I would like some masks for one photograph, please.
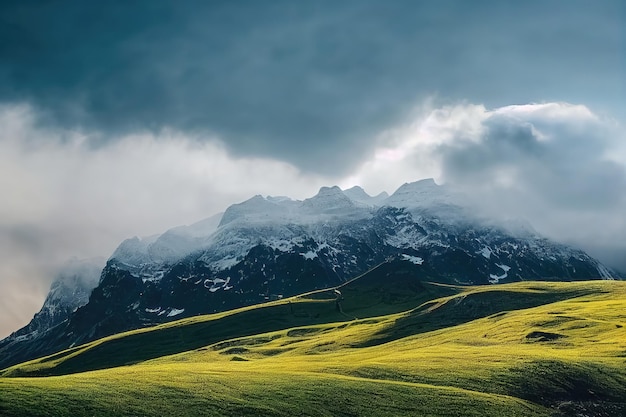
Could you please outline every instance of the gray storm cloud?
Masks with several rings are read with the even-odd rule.
[[[552,104],[520,110],[520,106],[503,109],[489,116],[483,123],[485,130],[478,140],[459,141],[440,149],[443,160],[443,169],[446,180],[461,184],[477,184],[496,189],[530,191],[557,209],[570,209],[583,211],[614,207],[623,203],[626,186],[626,177],[623,165],[609,159],[610,149],[611,132],[598,120],[590,114],[583,114],[576,108]],[[563,114],[551,115],[551,107],[563,106]]]
[[[219,137],[233,155],[278,158],[303,170],[326,174],[347,174],[372,151],[371,135],[405,121],[414,103],[434,94],[453,101],[468,99],[494,108],[513,103],[560,100],[585,103],[603,111],[625,114],[623,56],[624,1],[614,0],[595,2],[578,0],[473,2],[463,0],[429,1],[399,0],[388,2],[366,0],[294,2],[289,0],[253,1],[174,1],[146,0],[118,3],[73,0],[61,2],[8,1],[0,6],[0,102],[27,101],[41,112],[40,122],[64,128],[87,128],[101,133],[94,146],[146,128],[156,133],[165,127],[188,132],[208,132]]]
[[[509,106],[485,114],[480,135],[456,140],[440,146],[436,152],[441,159],[442,179],[469,193],[482,208],[493,215],[518,216],[528,218],[534,226],[545,234],[581,247],[621,270],[626,270],[626,169],[626,153],[621,145],[624,139],[623,130],[617,129],[611,121],[600,119],[585,107],[559,103],[541,105]],[[613,247],[614,251],[604,252],[605,247]]]
[[[477,209],[494,218],[527,220],[543,235],[584,249],[616,269],[626,272],[626,161],[626,135],[623,127],[614,120],[598,116],[586,106],[563,103],[551,103],[505,106],[494,109],[467,103],[444,106],[434,106],[422,107],[411,122],[380,134],[378,147],[371,158],[366,161],[347,178],[346,185],[361,184],[375,192],[393,189],[407,180],[428,177],[457,188],[467,196]]]
[[[315,194],[320,186],[338,184],[344,188],[358,184],[372,194],[385,190],[392,193],[401,183],[431,177],[459,188],[473,199],[478,208],[493,216],[525,218],[543,235],[584,248],[614,267],[626,270],[626,146],[623,126],[593,113],[587,106],[562,103],[533,104],[492,109],[470,103],[442,106],[430,101],[415,108],[413,120],[372,136],[372,150],[348,176],[323,176],[304,173],[292,165],[275,159],[233,157],[216,137],[199,140],[174,130],[124,136],[94,149],[87,138],[100,132],[49,129],[39,123],[39,113],[28,105],[0,107],[0,165],[3,171],[0,184],[3,203],[0,207],[0,313],[6,320],[0,323],[0,334],[7,334],[25,324],[40,307],[56,268],[69,258],[108,257],[122,240],[134,235],[145,236],[205,218],[255,194],[284,195],[302,199]]]

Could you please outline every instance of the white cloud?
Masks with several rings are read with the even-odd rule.
[[[440,146],[463,140],[478,141],[484,130],[483,120],[489,117],[484,105],[462,104],[440,107],[435,107],[431,99],[424,104],[416,108],[411,119],[404,125],[382,132],[377,139],[379,145],[370,158],[362,163],[354,173],[343,181],[342,186],[359,185],[366,187],[368,192],[377,193],[381,191],[393,192],[402,183],[430,177],[441,180],[442,175],[440,159],[437,155],[437,150]]]
[[[515,105],[489,110],[483,106],[465,103],[451,106],[421,108],[411,123],[382,135],[380,148],[346,182],[360,184],[376,192],[382,189],[392,190],[403,182],[428,177],[459,187],[474,198],[476,204],[493,216],[526,218],[544,235],[582,247],[600,258],[626,269],[626,158],[625,130],[616,121],[601,118],[585,106],[560,103]]]
[[[127,237],[160,233],[171,227],[194,222],[224,210],[230,204],[244,200],[256,194],[289,195],[298,198],[308,197],[331,180],[301,173],[293,165],[265,158],[232,158],[217,139],[200,141],[175,131],[163,131],[157,135],[146,133],[126,136],[99,147],[92,146],[86,132],[53,131],[38,127],[36,115],[29,106],[5,106],[0,109],[0,168],[0,192],[3,202],[0,206],[0,282],[3,288],[0,298],[0,315],[19,318],[1,322],[0,337],[27,322],[41,305],[52,277],[50,271],[71,257],[109,256],[118,244]],[[21,299],[27,294],[28,302]]]
[[[607,260],[626,268],[626,167],[626,146],[623,128],[617,122],[601,118],[585,106],[562,103],[528,104],[489,109],[469,102],[440,107],[430,102],[417,108],[410,122],[374,136],[378,147],[352,174],[340,179],[304,174],[288,163],[265,158],[233,158],[216,138],[195,138],[170,129],[157,134],[139,133],[94,146],[98,132],[68,132],[39,127],[36,114],[27,106],[0,106],[0,192],[3,202],[0,206],[0,315],[11,318],[0,323],[0,337],[26,323],[43,302],[54,268],[71,257],[108,256],[125,237],[160,233],[171,227],[200,220],[256,194],[288,195],[296,199],[312,196],[321,185],[363,186],[369,193],[392,192],[402,183],[428,177],[463,188],[481,207],[495,215],[524,217],[545,235],[576,244]]]

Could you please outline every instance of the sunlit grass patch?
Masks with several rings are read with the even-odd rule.
[[[369,310],[373,316],[356,320],[333,320],[334,304],[323,298],[295,299],[224,314],[184,320],[162,327],[119,335],[39,361],[9,369],[7,375],[50,369],[60,373],[66,360],[89,365],[103,352],[112,356],[116,351],[133,357],[133,350],[150,341],[151,357],[134,365],[46,378],[0,378],[0,415],[51,415],[366,415],[499,416],[553,415],[558,407],[600,407],[598,412],[620,415],[626,396],[626,282],[596,282],[569,283],[522,283],[460,289],[442,294],[431,288],[437,295],[405,311],[377,316],[378,308]],[[280,327],[241,335],[250,317],[269,318]],[[314,323],[293,321],[291,302],[328,320]],[[170,355],[170,345],[195,338],[215,341]],[[298,323],[282,328],[287,323]]]

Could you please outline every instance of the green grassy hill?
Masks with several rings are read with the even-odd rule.
[[[190,415],[224,416],[258,415],[281,416],[306,415],[349,416],[372,415],[475,416],[626,415],[626,282],[597,281],[570,283],[527,282],[487,287],[453,287],[416,281],[412,265],[385,264],[337,289],[317,292],[211,316],[200,316],[148,329],[124,333],[0,371],[0,415],[48,416],[103,415],[135,416]]]

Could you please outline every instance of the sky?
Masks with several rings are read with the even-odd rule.
[[[6,0],[0,3],[0,331],[0,338],[26,324],[42,304],[56,270],[69,258],[108,257],[124,238],[154,234],[206,218],[256,194],[285,195],[300,199],[314,195],[322,185],[361,186],[369,193],[392,192],[404,183],[428,177],[465,190],[483,210],[496,216],[527,219],[542,235],[585,249],[614,268],[626,270],[626,4],[622,0],[484,1],[445,0],[237,1],[34,2]]]

